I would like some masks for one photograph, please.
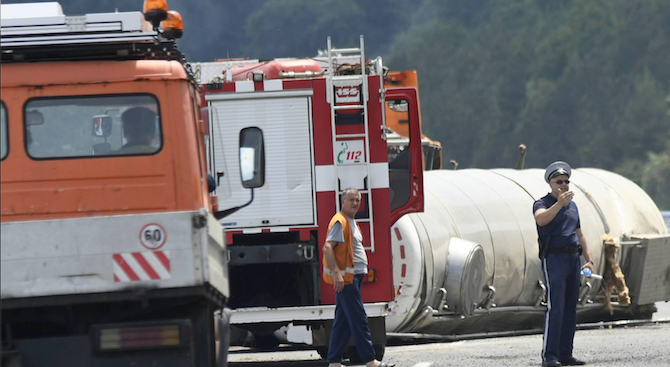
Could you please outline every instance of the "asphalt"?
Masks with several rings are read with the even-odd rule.
[[[542,334],[521,336],[472,340],[446,343],[419,344],[387,347],[384,362],[395,363],[399,367],[504,366],[541,366],[540,354],[542,346]],[[580,330],[576,333],[574,355],[588,362],[588,366],[617,367],[670,367],[670,323],[660,322],[636,326],[620,327],[607,325],[601,326],[593,326],[586,330]],[[321,360],[315,351],[286,349],[278,352],[266,353],[256,353],[250,350],[239,349],[232,352],[229,358],[230,367],[254,366],[287,367],[327,366],[327,362]],[[348,366],[360,366],[355,364],[344,363]]]

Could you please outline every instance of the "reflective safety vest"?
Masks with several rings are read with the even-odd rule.
[[[328,234],[335,223],[340,222],[343,230],[344,242],[338,244],[334,248],[335,259],[345,284],[352,284],[354,276],[353,238],[354,238],[348,218],[339,211],[331,220],[328,229]],[[330,269],[324,255],[322,260],[323,266],[323,278],[326,283],[333,284],[333,274]]]

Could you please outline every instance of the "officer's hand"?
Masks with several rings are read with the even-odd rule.
[[[592,263],[590,262],[588,262],[582,266],[582,270],[584,268],[589,268],[592,274],[594,271],[594,267]]]
[[[342,276],[339,272],[335,274],[334,275],[334,284],[333,282],[334,290],[338,293],[342,291],[344,287],[344,281]]]
[[[565,207],[567,205],[572,201],[574,194],[572,191],[563,191],[563,190],[559,188],[559,193],[558,202],[561,207]]]

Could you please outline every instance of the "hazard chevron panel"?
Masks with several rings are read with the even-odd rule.
[[[153,252],[145,252],[123,253],[113,255],[113,273],[115,282],[126,282],[170,279],[170,255],[169,251],[157,251]]]

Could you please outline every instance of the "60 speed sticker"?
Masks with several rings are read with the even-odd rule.
[[[151,223],[146,225],[141,229],[139,237],[142,245],[146,248],[152,250],[156,250],[162,247],[165,243],[167,236],[165,229],[160,225],[156,223]]]

